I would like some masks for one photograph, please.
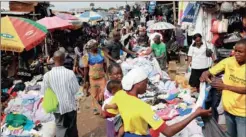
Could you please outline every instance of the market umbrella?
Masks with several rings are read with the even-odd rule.
[[[39,23],[43,25],[49,30],[51,31],[57,29],[68,29],[72,28],[72,24],[67,21],[55,16],[53,17],[46,17],[37,21]]]
[[[24,49],[28,51],[29,50],[33,48],[42,42],[45,38],[48,31],[47,31],[46,27],[34,21],[28,19],[17,17],[13,17],[8,16],[1,18],[1,50],[17,52],[22,52]]]
[[[78,18],[70,14],[62,13],[59,13],[55,14],[56,16],[64,20],[78,20]]]
[[[154,24],[155,24],[156,21],[154,20],[149,20],[146,24],[148,25],[146,26],[150,26]]]
[[[103,19],[102,15],[101,15],[96,12],[92,11],[87,11],[89,12],[85,12],[81,14],[75,16],[78,17],[81,21],[85,22],[94,21],[99,21]]]
[[[175,26],[169,23],[165,22],[158,22],[154,24],[153,24],[148,27],[148,30],[164,30],[171,29],[175,29]]]
[[[67,21],[72,24],[74,29],[76,29],[81,28],[82,24],[83,23],[79,20],[80,19],[70,14],[62,13],[56,13],[55,15],[60,18]]]

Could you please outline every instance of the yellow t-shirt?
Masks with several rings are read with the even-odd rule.
[[[164,121],[155,114],[151,108],[151,106],[134,96],[128,95],[125,91],[121,90],[116,93],[110,104],[114,104],[113,103],[117,104],[118,108],[118,110],[123,120],[124,127],[124,131],[127,132],[139,135],[148,135],[148,125],[150,125],[154,131],[155,130],[156,130],[163,126],[164,122]],[[115,110],[113,113],[112,110],[108,110],[109,113],[115,114]]]
[[[227,58],[218,63],[216,66],[212,67],[209,71],[212,75],[215,75],[220,72],[224,70],[225,71],[223,79],[224,84],[231,86],[244,87],[246,87],[246,74],[245,76],[246,70],[246,66],[245,64],[240,66],[237,62],[235,58],[236,57],[230,57],[228,58]],[[223,90],[222,95],[222,100],[225,111],[226,111],[233,115],[238,116],[246,117],[246,95],[244,94],[240,94],[227,90]]]

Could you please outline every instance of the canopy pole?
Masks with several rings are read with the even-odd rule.
[[[47,42],[47,38],[45,38],[45,54],[47,58],[48,56],[48,51]]]

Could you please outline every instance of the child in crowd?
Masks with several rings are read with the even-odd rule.
[[[112,93],[110,93],[107,86],[109,82],[109,81],[114,80],[116,80],[121,81],[123,76],[122,70],[119,64],[115,63],[111,63],[113,64],[110,64],[107,70],[107,72],[109,80],[106,85],[104,95],[104,99],[106,100],[112,96],[113,96]],[[107,137],[115,137],[114,122],[114,118],[108,118],[106,119],[107,131]]]
[[[123,137],[124,133],[124,130],[122,118],[121,119],[120,115],[116,115],[118,116],[114,117],[113,122],[114,120],[114,131],[119,134],[117,134],[117,137]],[[112,80],[108,82],[107,87],[108,91],[113,95],[115,95],[116,92],[122,90],[121,81],[116,80]],[[103,105],[102,108],[103,110],[110,109],[117,109],[117,106],[113,105],[109,105],[109,104],[111,101],[113,97],[112,95],[111,97],[105,100]]]

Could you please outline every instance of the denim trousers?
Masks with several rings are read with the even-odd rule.
[[[234,137],[246,137],[246,117],[235,116],[227,112],[225,112],[226,124],[227,128],[227,132],[229,136]]]

